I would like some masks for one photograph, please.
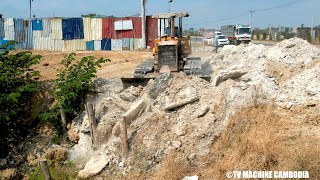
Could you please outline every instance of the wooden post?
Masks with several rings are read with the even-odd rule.
[[[63,133],[66,134],[67,130],[66,126],[67,126],[66,114],[65,113],[61,106],[60,107],[60,113],[63,129]]]
[[[40,163],[41,167],[45,177],[45,180],[51,180],[52,178],[50,174],[49,168],[46,160],[41,160]]]
[[[125,164],[127,160],[129,152],[128,140],[127,136],[126,121],[125,117],[123,117],[120,121],[120,134],[122,150],[123,161],[124,163]]]
[[[91,128],[90,133],[91,131],[92,144],[93,146],[96,142],[95,136],[96,134],[96,125],[95,114],[93,106],[93,104],[89,103],[85,105],[85,106],[87,113],[90,125],[90,130]]]

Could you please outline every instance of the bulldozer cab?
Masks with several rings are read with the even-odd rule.
[[[160,72],[162,68],[163,69],[170,69],[171,72],[179,72],[183,67],[183,59],[188,57],[191,53],[191,49],[188,37],[183,37],[182,34],[183,30],[183,26],[182,21],[184,17],[189,17],[189,14],[185,12],[180,12],[176,13],[165,13],[153,15],[153,18],[157,18],[159,21],[160,36],[154,41],[155,45],[154,44],[153,54],[156,58],[155,65],[154,67],[156,72]]]

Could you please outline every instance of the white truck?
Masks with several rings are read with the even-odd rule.
[[[235,43],[233,44],[238,45],[242,43],[243,43],[247,44],[251,42],[252,39],[251,28],[250,26],[242,25],[228,25],[226,26],[222,26],[221,29],[221,33],[226,36],[230,43]]]

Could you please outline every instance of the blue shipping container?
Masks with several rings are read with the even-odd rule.
[[[102,39],[101,44],[101,50],[105,50],[106,52],[106,50],[110,51],[111,49],[111,39]]]
[[[94,51],[94,41],[88,41],[90,42],[86,42],[86,50],[89,51]]]
[[[84,39],[83,18],[71,18],[69,19],[62,19],[62,24],[63,40],[83,39]]]
[[[4,19],[0,18],[0,38],[4,38],[5,37],[4,24]]]
[[[43,24],[41,19],[35,19],[37,20],[32,20],[32,30],[38,31],[42,31],[43,29]]]

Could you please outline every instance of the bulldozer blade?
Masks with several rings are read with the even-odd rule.
[[[142,86],[146,86],[151,79],[156,79],[154,78],[121,78],[121,80],[123,84],[124,89],[129,88],[131,86],[136,86],[134,87]]]

